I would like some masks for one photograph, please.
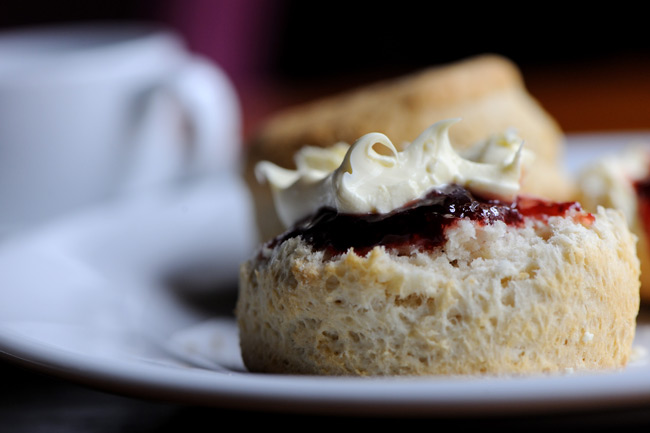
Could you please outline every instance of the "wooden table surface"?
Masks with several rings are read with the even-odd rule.
[[[145,400],[112,394],[25,369],[2,359],[0,363],[0,432],[163,432],[208,430],[212,431],[253,426],[269,421],[301,423],[302,428],[312,428],[316,425],[339,428],[349,422],[360,421],[367,427],[379,426],[397,420],[403,428],[421,419],[377,419],[311,416],[304,414],[287,414],[237,411]],[[566,132],[629,130],[650,130],[650,62],[646,59],[628,59],[581,65],[571,68],[537,68],[523,72],[530,91],[557,120]],[[596,411],[539,414],[531,416],[461,418],[457,417],[439,417],[429,427],[438,429],[459,428],[511,427],[533,429],[574,429],[578,427],[596,428],[606,426],[650,426],[650,404],[636,407],[600,408]],[[277,109],[340,89],[337,85],[295,89],[285,84],[258,84],[240,90],[247,135]]]

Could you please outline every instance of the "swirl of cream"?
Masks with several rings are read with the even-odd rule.
[[[296,155],[296,170],[287,170],[268,162],[259,162],[257,168],[258,180],[268,180],[272,188],[276,209],[282,222],[288,227],[324,206],[332,207],[343,213],[387,213],[423,196],[432,189],[451,184],[458,184],[483,197],[513,200],[519,190],[523,150],[522,140],[511,133],[493,136],[472,150],[477,161],[465,159],[454,150],[449,139],[448,130],[458,119],[437,122],[422,133],[402,151],[398,151],[388,137],[380,133],[365,134],[349,148],[344,144],[339,144],[329,149],[306,147]]]

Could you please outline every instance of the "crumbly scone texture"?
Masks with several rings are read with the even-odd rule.
[[[260,236],[264,241],[280,233],[281,228],[273,207],[268,186],[260,186],[254,176],[254,165],[264,159],[286,168],[294,168],[293,155],[305,145],[327,147],[341,141],[351,144],[366,133],[377,132],[385,133],[398,148],[412,141],[423,131],[437,121],[449,118],[463,118],[450,131],[451,141],[460,151],[494,134],[514,127],[523,139],[527,148],[533,151],[538,159],[522,183],[522,191],[559,201],[571,200],[574,188],[570,179],[563,171],[559,163],[564,147],[563,134],[556,122],[526,90],[519,69],[508,59],[495,55],[483,55],[446,65],[434,67],[409,75],[390,80],[386,80],[288,109],[273,116],[248,142],[245,157],[245,177],[254,197]]]
[[[569,217],[552,217],[547,224],[529,224],[519,229],[500,222],[486,226],[465,219],[447,231],[447,242],[436,252],[399,256],[377,246],[364,258],[352,252],[329,258],[321,251],[315,251],[300,238],[289,239],[272,249],[267,248],[241,267],[239,300],[236,308],[243,360],[251,372],[333,375],[455,375],[536,373],[625,367],[630,356],[639,306],[639,263],[635,251],[635,236],[629,232],[619,211],[599,209],[592,224],[586,226]]]

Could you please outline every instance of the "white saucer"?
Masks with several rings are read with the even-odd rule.
[[[622,371],[593,374],[570,374],[513,378],[333,378],[251,374],[246,372],[239,355],[236,326],[230,311],[236,295],[237,266],[253,249],[251,208],[244,186],[234,178],[226,176],[175,190],[142,196],[100,207],[0,242],[0,355],[32,368],[114,392],[183,403],[254,409],[335,414],[515,414],[553,410],[592,409],[650,402],[650,365],[644,348],[650,348],[650,321],[640,317],[635,344],[639,357]],[[589,159],[641,137],[650,140],[650,134],[620,135],[599,135],[571,136],[567,163],[573,171]]]

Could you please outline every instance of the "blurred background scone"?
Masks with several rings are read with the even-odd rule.
[[[617,154],[611,154],[596,160],[584,168],[578,175],[578,185],[579,198],[584,207],[590,210],[594,210],[599,206],[617,209],[622,211],[631,230],[638,237],[637,251],[641,264],[641,297],[645,304],[650,302],[650,241],[648,237],[650,226],[650,152],[647,147],[639,145],[632,145]]]
[[[563,156],[563,134],[555,121],[526,90],[520,72],[512,62],[500,56],[486,55],[451,64],[435,67],[396,79],[379,82],[351,91],[292,108],[277,114],[252,137],[248,144],[245,165],[245,177],[254,197],[261,240],[269,239],[282,231],[267,187],[258,183],[253,171],[257,162],[267,160],[287,168],[295,168],[294,155],[304,145],[327,147],[339,142],[350,144],[365,133],[380,132],[389,136],[398,147],[415,139],[418,134],[434,122],[446,118],[463,118],[462,122],[452,131],[452,140],[460,151],[491,135],[513,127],[524,140],[526,148],[535,154],[536,163],[531,165],[522,186],[523,191],[557,200],[567,200],[574,196],[573,186],[561,168],[560,160]]]

